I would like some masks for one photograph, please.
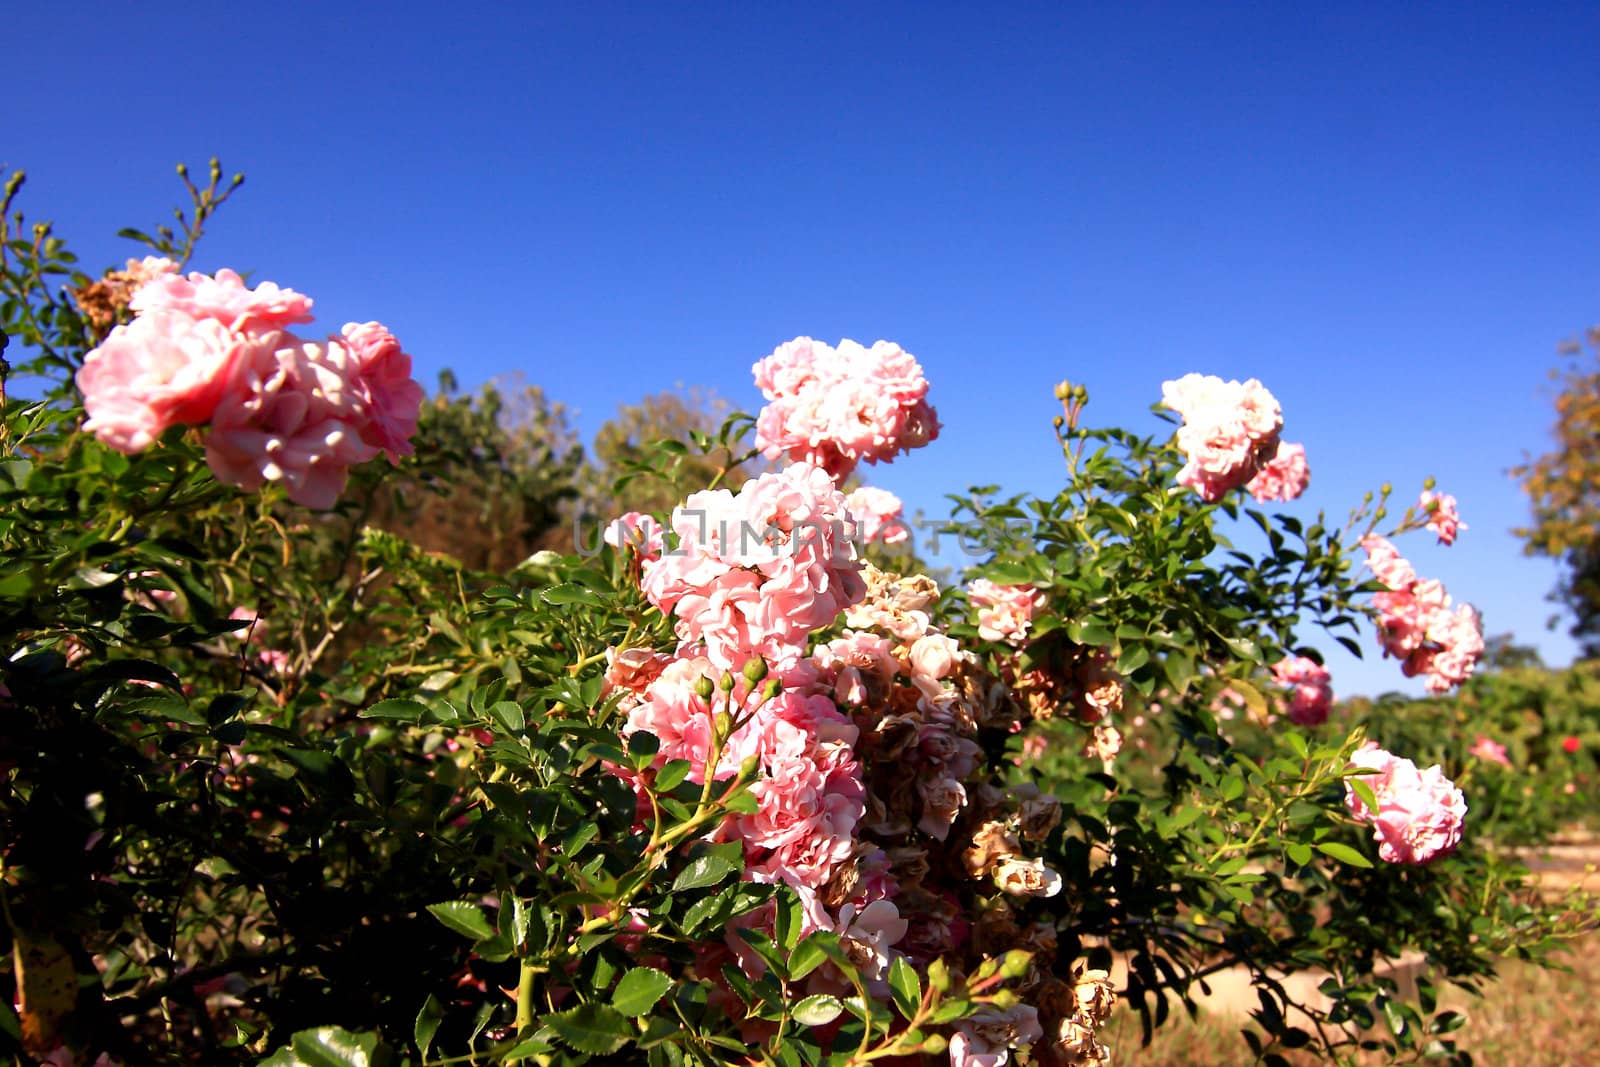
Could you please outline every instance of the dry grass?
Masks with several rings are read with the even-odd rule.
[[[1480,999],[1452,989],[1441,993],[1441,1008],[1463,1012],[1469,1020],[1455,1035],[1459,1044],[1483,1067],[1600,1067],[1600,933],[1592,933],[1558,957],[1572,971],[1562,972],[1516,962],[1506,963],[1497,980]],[[1158,1030],[1149,1048],[1140,1048],[1140,1021],[1135,1013],[1120,1010],[1112,1019],[1106,1035],[1116,1063],[1150,1067],[1231,1067],[1252,1062],[1251,1051],[1239,1034],[1239,1023],[1226,1017],[1204,1016],[1194,1021],[1179,1018]],[[1326,1061],[1292,1052],[1288,1058],[1299,1067],[1309,1067]],[[1389,1062],[1380,1055],[1366,1055],[1348,1062],[1368,1067]]]

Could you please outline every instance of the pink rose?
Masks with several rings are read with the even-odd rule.
[[[1302,495],[1309,486],[1310,474],[1304,446],[1300,444],[1281,443],[1276,454],[1270,461],[1263,465],[1255,476],[1246,486],[1246,490],[1258,501],[1292,501]]]
[[[353,366],[351,386],[357,397],[355,421],[363,441],[383,452],[393,464],[415,452],[410,439],[416,434],[423,389],[412,377],[412,358],[402,350],[398,341],[385,327],[375,321],[362,324],[350,323],[343,327],[340,338],[330,338],[330,345],[341,340],[350,353]]]
[[[269,331],[311,321],[312,299],[267,281],[254,289],[248,288],[236,272],[223,268],[214,277],[195,272],[185,276],[163,272],[145,283],[132,297],[129,307],[139,313],[160,310],[175,310],[195,319],[213,319],[233,331]]]
[[[1485,735],[1479,735],[1475,743],[1469,751],[1470,755],[1488,762],[1492,762],[1510,768],[1511,763],[1507,756],[1506,747]]]
[[[1163,403],[1183,416],[1175,441],[1188,460],[1177,476],[1178,484],[1190,486],[1206,501],[1215,502],[1232,489],[1248,484],[1277,451],[1282,423],[1281,410],[1274,396],[1255,378],[1242,383],[1193,373],[1163,384]]]
[[[1367,769],[1374,773],[1358,776],[1370,786],[1378,803],[1374,812],[1347,781],[1346,806],[1357,821],[1372,825],[1381,858],[1392,863],[1424,864],[1453,851],[1459,843],[1467,807],[1462,792],[1446,779],[1437,765],[1421,771],[1411,761],[1388,753],[1370,741],[1352,755],[1350,766],[1354,769]]]
[[[293,501],[313,508],[331,508],[344,488],[348,467],[375,457],[379,450],[361,438],[357,413],[359,401],[351,382],[353,368],[347,351],[335,341],[326,346],[300,341],[287,333],[273,332],[245,344],[223,398],[214,414],[206,447],[207,461],[219,480],[252,491],[268,481],[282,482]]]
[[[853,536],[859,541],[868,543],[879,541],[884,544],[904,543],[909,538],[909,531],[902,520],[903,504],[897,496],[885,490],[864,485],[845,497],[847,508],[855,524]]]
[[[1426,490],[1421,493],[1418,506],[1421,511],[1428,516],[1427,525],[1435,531],[1440,543],[1448,546],[1454,543],[1459,530],[1468,528],[1459,518],[1456,499],[1450,495],[1437,494]]]
[[[75,379],[89,417],[83,426],[103,443],[127,454],[148,448],[171,425],[202,423],[211,418],[241,349],[239,339],[216,321],[195,319],[171,310],[141,315],[129,324],[116,327],[101,344],[89,352]]]
[[[1291,656],[1279,661],[1273,668],[1274,681],[1291,689],[1288,713],[1291,720],[1300,726],[1316,726],[1326,721],[1332,705],[1331,675],[1324,667],[1307,657]]]
[[[843,340],[837,349],[803,336],[780,346],[752,367],[755,380],[769,402],[757,417],[756,443],[772,460],[782,456],[823,469],[840,483],[862,462],[881,463],[935,438],[939,430],[938,418],[925,399],[928,386],[918,362],[897,345],[881,340],[868,349],[853,341]]]

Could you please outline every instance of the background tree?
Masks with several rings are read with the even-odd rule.
[[[682,500],[686,489],[702,488],[720,477],[720,485],[736,487],[758,470],[760,459],[738,452],[740,441],[729,436],[727,446],[713,447],[727,421],[731,406],[712,391],[696,386],[649,394],[637,403],[620,405],[616,416],[601,426],[594,439],[594,463],[587,473],[583,496],[586,510],[601,522],[627,511],[666,513]],[[681,443],[687,450],[661,453],[656,446],[663,441]]]
[[[1512,532],[1525,539],[1525,553],[1552,557],[1563,563],[1563,577],[1551,597],[1572,611],[1576,620],[1570,632],[1580,641],[1584,657],[1600,656],[1600,327],[1590,328],[1583,342],[1572,340],[1559,350],[1571,362],[1551,373],[1560,386],[1556,398],[1555,448],[1511,470],[1532,499],[1533,522]]]
[[[417,440],[419,459],[373,490],[370,524],[403,535],[425,550],[449,554],[470,569],[502,574],[538,550],[570,551],[573,547],[572,520],[585,467],[583,450],[564,404],[550,400],[540,387],[526,384],[517,376],[486,385],[475,394],[459,395],[453,375],[442,375],[438,394],[424,403]]]

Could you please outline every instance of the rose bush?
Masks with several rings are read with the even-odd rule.
[[[24,231],[5,192],[4,330],[15,339],[0,432],[0,856],[12,1013],[0,1013],[0,1047],[20,1063],[506,1063],[1091,1064],[1107,1060],[1103,1026],[1118,1001],[1157,1026],[1215,970],[1245,967],[1261,992],[1252,1053],[1272,1064],[1290,1047],[1386,1046],[1394,1057],[1453,1057],[1457,1017],[1405,999],[1373,962],[1415,947],[1446,977],[1472,985],[1506,952],[1537,956],[1583,924],[1577,910],[1538,906],[1517,867],[1477,843],[1477,799],[1377,718],[1356,729],[1329,714],[1331,680],[1307,634],[1352,644],[1365,616],[1408,670],[1457,684],[1483,651],[1475,615],[1411,573],[1386,538],[1446,523],[1440,497],[1384,528],[1386,497],[1342,525],[1252,510],[1241,498],[1293,499],[1309,468],[1277,441],[1286,416],[1263,386],[1192,375],[1164,388],[1157,435],[1087,426],[1083,386],[1060,387],[1064,489],[1039,500],[979,488],[958,499],[951,527],[982,557],[957,587],[866,562],[865,530],[893,531],[893,502],[840,484],[859,467],[932,442],[940,428],[923,367],[896,344],[787,342],[752,369],[769,406],[650,452],[624,478],[666,484],[679,507],[650,517],[627,506],[590,556],[537,552],[514,567],[480,571],[370,523],[484,454],[456,439],[464,424],[425,404],[400,343],[372,322],[311,343],[284,331],[309,316],[310,298],[225,271],[184,273],[204,225],[228,193],[215,166],[175,232],[141,235],[156,256],[91,278],[45,225]],[[1325,968],[1325,1002],[1294,1004],[1281,975]],[[718,484],[761,451],[784,464],[733,485]]]

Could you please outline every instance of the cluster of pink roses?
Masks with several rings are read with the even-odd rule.
[[[736,495],[724,489],[693,493],[672,515],[672,527],[678,538],[677,550],[645,564],[641,586],[650,603],[677,618],[676,631],[684,646],[703,644],[708,660],[727,670],[758,656],[778,668],[792,666],[804,653],[809,633],[827,625],[865,592],[853,543],[848,536],[850,517],[843,497],[824,470],[804,463],[748,481]]]
[[[1372,826],[1381,859],[1394,863],[1423,864],[1453,851],[1460,842],[1467,807],[1462,792],[1445,776],[1438,765],[1420,771],[1411,760],[1395,756],[1369,741],[1352,755],[1350,768],[1372,772],[1351,776],[1346,783],[1346,806],[1354,818]],[[1374,810],[1349,783],[1358,778],[1370,786],[1378,804]]]
[[[840,483],[862,462],[879,463],[936,439],[940,426],[935,411],[925,399],[929,386],[919,362],[896,344],[879,340],[870,349],[848,339],[841,341],[837,349],[804,336],[783,344],[752,367],[756,383],[769,402],[756,423],[756,443],[772,460],[782,456],[822,468]]]
[[[423,389],[411,378],[411,358],[380,323],[350,324],[324,342],[305,341],[286,331],[288,326],[311,321],[309,297],[267,282],[252,289],[232,270],[182,276],[167,262],[133,293],[128,306],[137,314],[131,322],[117,327],[87,357],[76,378],[89,416],[84,426],[105,444],[127,453],[142,451],[173,425],[208,425],[206,459],[219,480],[250,490],[268,481],[282,482],[292,500],[318,509],[332,506],[345,484],[349,467],[385,453],[392,463],[411,453]]]
[[[1373,602],[1379,613],[1378,634],[1386,653],[1402,661],[1402,671],[1409,677],[1426,674],[1428,691],[1441,694],[1469,679],[1484,650],[1481,617],[1473,607],[1463,604],[1451,610],[1451,599],[1441,581],[1419,579],[1412,566],[1386,538],[1369,534],[1360,541],[1368,556],[1368,566],[1387,589],[1374,595]]]
[[[1246,491],[1259,502],[1279,501],[1286,502],[1298,499],[1310,485],[1310,473],[1304,445],[1281,442],[1275,456],[1261,468],[1246,486]]]
[[[1020,643],[1025,637],[1034,617],[1047,604],[1044,595],[1030,585],[1001,585],[986,579],[975,579],[968,586],[969,601],[977,611],[979,635],[986,640]]]
[[[1274,681],[1290,688],[1288,711],[1289,718],[1299,726],[1315,726],[1326,722],[1332,705],[1331,675],[1324,666],[1305,656],[1288,656],[1273,665]]]
[[[1188,460],[1176,479],[1179,484],[1193,487],[1203,500],[1214,503],[1229,491],[1249,483],[1275,455],[1282,426],[1281,408],[1271,393],[1255,378],[1242,383],[1191,372],[1178,380],[1163,383],[1163,404],[1179,413],[1184,421],[1177,433],[1177,444]]]

